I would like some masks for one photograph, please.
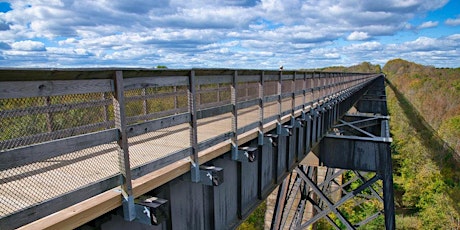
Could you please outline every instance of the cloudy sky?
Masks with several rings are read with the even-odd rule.
[[[316,68],[334,65],[353,65],[365,61],[383,65],[390,59],[401,58],[423,64],[441,67],[460,67],[460,0],[454,0],[293,0],[13,0],[0,2],[0,67],[154,67],[158,65],[165,65],[170,68],[204,67],[209,68],[243,68],[272,69],[282,65],[287,69]]]

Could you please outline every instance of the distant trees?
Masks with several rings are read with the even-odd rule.
[[[383,69],[394,88],[387,90],[390,115],[398,119],[391,119],[391,133],[394,140],[392,146],[393,154],[396,201],[399,212],[405,214],[397,216],[397,226],[401,229],[460,229],[460,179],[459,162],[455,160],[455,152],[445,145],[445,141],[459,153],[460,121],[460,69],[437,69],[431,66],[425,66],[399,59],[388,61]],[[400,98],[394,95],[398,93]]]
[[[322,71],[333,72],[348,72],[367,73],[380,73],[381,71],[381,66],[377,64],[378,65],[374,65],[369,62],[363,62],[360,64],[348,67],[341,66],[337,66],[329,67],[321,69]]]
[[[437,69],[431,66],[425,66],[399,59],[388,61],[383,70],[387,75],[390,80],[412,103],[425,119],[449,145],[455,149],[457,153],[460,153],[460,137],[458,129],[451,127],[457,125],[460,118],[460,68],[454,69]]]

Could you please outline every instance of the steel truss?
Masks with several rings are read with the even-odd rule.
[[[355,229],[364,225],[375,219],[384,213],[383,208],[383,190],[380,175],[374,173],[313,166],[301,166],[297,167],[290,177],[286,178],[280,187],[278,195],[278,199],[284,199],[283,201],[278,200],[277,204],[284,204],[284,207],[277,206],[275,213],[281,217],[278,222],[274,220],[272,224],[272,229],[306,229],[322,219],[326,220],[334,229],[340,229],[340,226],[344,226],[348,229]],[[377,201],[382,204],[376,212],[369,215],[357,222],[353,223],[348,220],[341,206],[347,203],[347,209],[358,209],[368,203]],[[325,171],[324,176],[318,176],[318,172],[322,170]],[[343,181],[346,173],[347,180]],[[317,180],[322,177],[321,181]]]
[[[354,105],[356,111],[345,115],[334,125],[320,142],[313,150],[322,166],[300,165],[280,184],[272,222],[271,229],[306,229],[316,224],[323,219],[335,229],[355,229],[365,225],[384,214],[385,229],[395,229],[393,186],[391,154],[390,150],[389,119],[387,111],[383,78],[368,90]],[[351,222],[345,211],[358,210],[369,204],[373,207],[374,213],[361,218],[354,217]]]

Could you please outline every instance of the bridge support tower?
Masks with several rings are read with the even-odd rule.
[[[384,85],[384,78],[380,78],[356,101],[351,109],[333,126],[313,149],[310,154],[281,184],[278,189],[271,221],[268,221],[270,229],[310,229],[322,224],[328,224],[337,229],[354,229],[369,223],[383,214],[385,229],[395,229],[395,221],[391,154],[390,150],[389,121],[387,110]],[[346,213],[352,211],[356,213],[363,209],[375,211],[373,214],[351,219],[350,215]]]

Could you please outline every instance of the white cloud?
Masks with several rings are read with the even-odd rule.
[[[460,24],[460,16],[456,16],[458,17],[454,19],[450,18],[445,21],[445,24],[452,26],[459,26]]]
[[[24,41],[14,42],[11,46],[14,50],[23,51],[45,51],[46,49],[44,43],[36,41],[26,40]]]
[[[428,21],[426,22],[425,22],[418,26],[417,29],[424,29],[436,27],[438,26],[439,22],[435,21]]]
[[[132,66],[149,67],[161,64],[172,68],[201,67],[269,68],[285,63],[294,68],[305,68],[377,60],[398,55],[407,56],[414,52],[432,53],[440,58],[443,53],[452,57],[456,52],[454,37],[437,38],[433,37],[405,38],[404,42],[381,42],[382,36],[392,36],[401,32],[437,26],[437,22],[428,21],[415,28],[409,22],[417,15],[424,15],[445,5],[448,0],[372,1],[339,1],[333,0],[315,1],[293,0],[163,0],[153,1],[131,0],[81,0],[77,1],[63,0],[27,0],[11,2],[13,10],[0,14],[0,52],[1,66],[52,66]],[[445,24],[456,25],[456,19],[445,20]]]
[[[383,49],[383,45],[380,43],[376,41],[371,41],[373,42],[366,42],[355,44],[351,44],[343,49],[351,52],[360,52],[379,51]]]
[[[366,40],[370,38],[370,37],[367,32],[361,32],[355,31],[351,33],[347,38],[347,40],[353,41],[357,41]]]

